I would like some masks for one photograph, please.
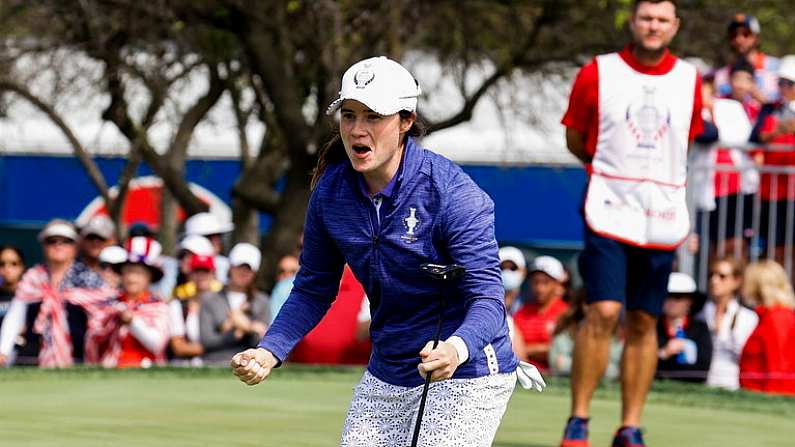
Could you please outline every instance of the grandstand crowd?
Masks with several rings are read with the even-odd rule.
[[[763,167],[795,167],[795,55],[776,59],[759,51],[760,25],[754,17],[738,14],[728,26],[728,41],[734,57],[729,65],[713,70],[703,66],[702,98],[705,127],[693,158],[711,169],[695,183],[697,210],[708,217],[695,220],[700,240],[687,245],[694,251],[704,251],[708,254],[706,294],[699,292],[696,279],[684,272],[670,275],[663,315],[658,322],[658,378],[702,382],[709,386],[795,395],[795,295],[790,279],[793,234],[792,205],[795,200],[795,171],[767,170]],[[209,213],[199,213],[186,220],[175,258],[162,255],[155,231],[143,224],[132,225],[125,240],[116,240],[114,223],[104,215],[93,218],[82,229],[60,218],[50,221],[38,235],[44,261],[37,265],[26,265],[24,253],[13,245],[0,245],[0,365],[63,368],[82,363],[114,368],[134,368],[168,364],[178,366],[227,365],[233,354],[256,346],[288,297],[299,266],[300,245],[280,258],[269,294],[256,288],[262,255],[256,246],[243,242],[227,248],[224,241],[234,226]],[[499,252],[509,328],[515,354],[550,374],[567,375],[571,371],[574,329],[584,316],[585,296],[569,268],[551,255],[527,259],[522,249],[504,245]],[[291,353],[290,362],[364,364],[369,356],[369,303],[362,287],[346,268],[334,306],[318,327]],[[619,378],[623,333],[619,325],[611,345],[607,379]],[[768,257],[750,256],[753,238],[775,248]],[[753,223],[753,202],[761,202],[760,222]],[[764,150],[761,145],[786,147],[790,150]],[[760,145],[747,151],[744,145]]]

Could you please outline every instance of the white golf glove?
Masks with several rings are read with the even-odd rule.
[[[525,389],[534,389],[539,392],[542,392],[546,385],[545,381],[537,368],[533,365],[526,362],[520,361],[516,371],[518,380],[521,386]]]

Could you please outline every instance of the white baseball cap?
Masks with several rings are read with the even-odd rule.
[[[115,226],[113,222],[108,216],[102,215],[98,215],[91,218],[87,224],[81,229],[80,235],[84,237],[93,234],[107,240],[113,238],[115,229]]]
[[[259,269],[261,260],[261,253],[257,247],[249,243],[242,242],[235,245],[229,253],[229,261],[231,266],[235,266],[248,265],[252,270],[256,271]]]
[[[697,286],[695,281],[689,274],[678,272],[672,272],[669,277],[667,289],[669,294],[691,294],[697,292]]]
[[[334,113],[346,99],[356,100],[380,115],[390,115],[405,110],[411,112],[416,112],[417,101],[421,91],[418,83],[408,70],[395,61],[383,56],[366,59],[358,62],[351,66],[343,75],[338,99],[331,103],[326,112],[328,114]]]
[[[506,261],[510,261],[517,265],[521,269],[526,269],[526,261],[525,257],[523,253],[519,248],[511,246],[506,246],[499,249],[499,255],[500,263]]]
[[[550,256],[539,256],[534,259],[531,271],[531,273],[536,272],[543,272],[557,281],[564,282],[567,280],[567,274],[561,262],[555,258]]]
[[[221,234],[229,232],[233,230],[233,224],[230,222],[222,222],[220,218],[213,214],[208,212],[203,212],[190,216],[185,222],[185,235],[197,235],[206,236],[216,234]]]
[[[38,241],[42,242],[47,238],[57,236],[76,241],[78,236],[74,226],[71,222],[61,219],[54,219],[47,223],[43,230],[38,235]]]
[[[778,73],[779,78],[783,78],[795,82],[795,55],[790,55],[782,58],[780,62]]]
[[[124,263],[127,259],[127,251],[123,248],[119,246],[114,245],[103,248],[98,257],[99,262],[110,264],[119,264]]]
[[[180,249],[189,251],[193,254],[205,256],[215,256],[215,250],[211,242],[204,236],[194,234],[186,236],[179,244]]]

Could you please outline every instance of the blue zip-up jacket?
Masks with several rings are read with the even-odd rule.
[[[442,341],[454,335],[461,338],[467,346],[469,359],[458,367],[453,378],[472,378],[514,371],[519,363],[512,351],[506,323],[497,245],[494,234],[494,206],[492,200],[456,165],[444,157],[422,148],[408,137],[399,171],[387,194],[378,195],[382,202],[378,215],[374,202],[361,187],[362,175],[354,171],[348,160],[328,166],[311,196],[305,224],[301,265],[292,292],[259,346],[270,351],[280,360],[284,360],[290,351],[324,316],[337,294],[343,266],[348,263],[370,298],[372,319],[370,329],[373,347],[368,369],[375,377],[390,384],[413,387],[424,383],[416,368],[420,361],[419,352],[434,335],[440,308],[440,294],[444,293],[446,304],[442,329]],[[422,263],[459,264],[466,268],[466,275],[447,287],[420,271]]]

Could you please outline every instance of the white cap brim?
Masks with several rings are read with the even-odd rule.
[[[39,233],[38,238],[39,242],[43,241],[47,238],[57,236],[66,238],[75,241],[78,239],[78,235],[72,226],[64,223],[56,223],[48,226]]]
[[[335,113],[342,105],[345,100],[354,100],[361,103],[373,111],[383,116],[391,115],[403,111],[413,112],[416,110],[417,98],[413,97],[399,99],[396,103],[388,106],[383,104],[379,104],[376,100],[359,95],[349,95],[347,96],[341,96],[329,105],[326,111],[327,116]]]

